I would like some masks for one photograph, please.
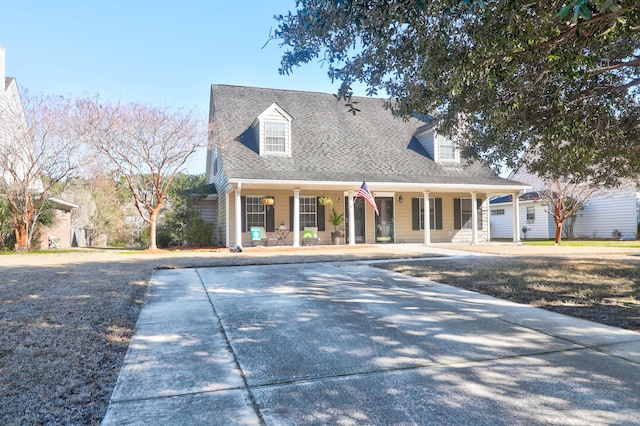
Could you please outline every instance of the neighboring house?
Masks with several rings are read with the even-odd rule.
[[[6,53],[4,47],[0,46],[0,150],[2,161],[8,158],[11,162],[15,173],[23,176],[29,166],[29,155],[32,147],[28,146],[15,147],[16,143],[27,139],[28,126],[24,114],[23,108],[15,78],[6,77]],[[41,247],[45,248],[49,246],[48,235],[52,235],[59,239],[63,247],[71,247],[71,233],[70,210],[78,205],[60,199],[50,198],[55,207],[54,219],[61,222],[41,231],[42,238],[40,242]],[[17,181],[6,169],[0,166],[0,192],[3,184],[11,185]],[[33,185],[39,185],[40,181]]]
[[[50,247],[50,239],[55,241],[58,246],[56,248],[64,249],[74,246],[72,243],[73,236],[71,220],[71,211],[80,207],[77,204],[53,197],[48,199],[54,204],[54,218],[52,226],[44,227],[40,232],[40,249],[46,249]]]
[[[15,149],[14,144],[16,139],[23,139],[22,134],[28,130],[27,122],[25,118],[16,80],[10,77],[6,77],[5,59],[6,57],[5,49],[0,44],[0,150],[2,161],[11,161],[17,173],[24,173],[26,165],[25,160],[21,155],[27,156],[27,151],[20,149]],[[4,182],[11,184],[15,182],[11,175],[4,167],[0,167],[0,185]]]
[[[321,244],[330,244],[333,228],[327,220],[332,207],[320,204],[320,197],[330,197],[334,208],[346,217],[344,232],[347,244],[398,242],[464,242],[475,243],[488,240],[488,199],[493,195],[519,194],[529,186],[501,178],[479,164],[467,164],[460,159],[459,152],[451,141],[437,134],[429,120],[395,118],[380,99],[353,97],[350,102],[359,110],[355,115],[331,94],[223,85],[213,85],[211,89],[209,146],[207,157],[206,181],[214,184],[217,191],[217,239],[227,246],[247,245],[251,243],[250,227],[264,227],[268,234],[283,225],[291,231],[286,242],[296,247],[300,245],[304,227],[317,227]],[[364,180],[375,198],[379,215],[356,195]],[[518,242],[518,214],[513,214],[513,241]],[[267,196],[273,198],[273,205],[265,205],[260,201]]]
[[[612,190],[605,196],[596,196],[590,199],[578,213],[572,225],[566,220],[563,227],[566,233],[568,227],[572,226],[571,232],[574,238],[614,238],[614,231],[620,232],[623,239],[636,239],[637,228],[640,221],[640,192],[628,190]],[[520,196],[520,235],[522,239],[554,239],[556,227],[551,214],[547,213],[548,205],[539,197],[537,192],[531,191]],[[512,239],[511,230],[512,199],[510,195],[491,199],[490,204],[490,225],[491,239]],[[523,232],[524,227],[527,231]]]

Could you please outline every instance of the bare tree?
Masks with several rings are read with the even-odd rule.
[[[202,146],[206,136],[206,129],[200,119],[194,113],[155,107],[137,103],[104,104],[95,99],[84,99],[77,102],[77,122],[82,124],[81,132],[98,154],[107,160],[117,174],[122,176],[133,197],[134,206],[142,218],[150,226],[150,236],[149,249],[156,249],[156,226],[158,215],[166,200],[167,193],[175,177],[183,170],[188,159]]]
[[[553,218],[556,226],[555,237],[555,244],[561,244],[563,225],[566,221],[576,217],[578,213],[592,197],[602,191],[600,187],[584,183],[568,181],[557,178],[545,181],[545,188],[538,191],[542,199],[547,202],[549,206],[547,211]]]
[[[16,95],[1,105],[0,118],[0,134],[4,135],[0,148],[0,197],[4,199],[11,210],[16,238],[16,250],[25,250],[31,248],[31,243],[37,231],[37,223],[46,206],[48,199],[64,185],[66,180],[78,166],[77,143],[71,136],[69,116],[70,108],[69,103],[61,97],[39,96],[31,96],[25,91],[21,96],[24,102]]]

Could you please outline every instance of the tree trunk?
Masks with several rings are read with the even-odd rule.
[[[18,223],[20,224],[16,224],[15,230],[16,240],[16,251],[21,251],[29,249],[27,234],[27,229],[26,224],[22,223]]]
[[[20,218],[18,214],[14,211],[14,229],[16,238],[16,242],[15,251],[22,251],[30,249],[29,244],[28,235],[27,222],[24,218]]]
[[[563,225],[563,221],[556,221],[556,227],[555,240],[555,244],[557,245],[561,243],[562,229]]]
[[[150,231],[149,236],[149,250],[153,250],[157,249],[156,235],[156,231],[157,213],[154,211],[152,211],[149,218]]]

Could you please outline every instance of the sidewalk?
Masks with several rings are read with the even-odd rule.
[[[637,424],[640,414],[640,334],[572,318],[443,285],[372,268],[362,263],[347,262],[225,267],[158,271],[153,275],[148,302],[141,314],[103,424],[223,424],[590,424]],[[410,254],[422,249],[432,254],[443,254],[443,249],[401,246]]]

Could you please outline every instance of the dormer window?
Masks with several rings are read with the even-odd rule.
[[[287,123],[283,122],[277,122],[267,121],[264,126],[265,134],[265,154],[286,154],[286,131]]]
[[[444,161],[457,161],[457,154],[455,144],[451,139],[441,136],[437,136],[438,146],[438,154],[439,160]]]
[[[417,129],[413,136],[416,138],[425,150],[427,155],[436,162],[450,163],[459,162],[460,159],[458,150],[453,140],[436,132],[434,127],[430,125],[426,125]]]
[[[274,102],[270,107],[257,117],[253,127],[256,133],[256,137],[259,142],[259,153],[263,156],[291,156],[291,127],[292,117],[276,104]]]

